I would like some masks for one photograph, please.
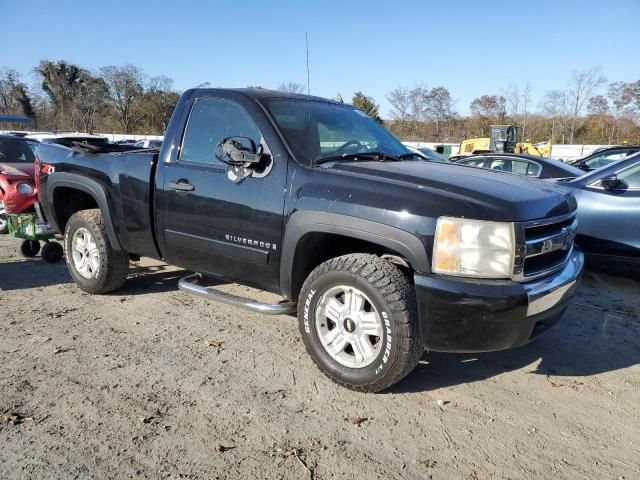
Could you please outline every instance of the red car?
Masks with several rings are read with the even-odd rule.
[[[34,179],[35,157],[34,150],[37,142],[17,136],[0,135],[0,233],[7,233],[6,213],[20,213],[32,208],[34,203],[37,199],[37,193]]]

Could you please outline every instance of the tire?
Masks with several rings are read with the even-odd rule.
[[[21,243],[20,250],[22,257],[31,258],[35,257],[39,253],[40,249],[40,245],[39,241],[35,240],[25,240]]]
[[[72,277],[81,290],[93,294],[101,294],[113,291],[121,287],[125,283],[129,266],[129,256],[127,252],[114,250],[110,245],[100,209],[91,209],[77,212],[70,217],[65,229],[65,252],[67,264]]]
[[[408,276],[396,266],[374,255],[368,254],[351,254],[326,261],[313,270],[304,283],[299,296],[298,311],[299,328],[304,343],[312,359],[323,373],[335,382],[349,389],[364,392],[378,392],[395,384],[412,371],[425,351],[420,336],[414,288]]]
[[[46,242],[42,248],[41,255],[44,260],[49,263],[55,263],[59,261],[64,255],[64,251],[62,245],[56,242]]]
[[[6,234],[8,231],[8,223],[7,218],[5,214],[0,214],[0,234]]]

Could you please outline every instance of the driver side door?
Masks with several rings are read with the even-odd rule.
[[[235,101],[224,98],[205,97],[196,99],[192,102],[177,159],[158,165],[163,186],[158,205],[158,232],[164,257],[167,262],[195,271],[222,277],[268,290],[277,290],[279,283],[280,241],[282,233],[284,196],[286,173],[286,156],[274,155],[248,111]],[[248,137],[263,148],[269,159],[269,166],[259,174],[234,183],[227,174],[228,166],[216,157],[216,148],[223,139],[232,136]]]

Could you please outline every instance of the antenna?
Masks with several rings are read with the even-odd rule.
[[[310,84],[309,63],[309,50],[308,33],[305,33],[306,47],[306,59],[307,79],[307,94],[310,95]]]

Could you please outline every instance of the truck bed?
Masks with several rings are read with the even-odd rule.
[[[87,188],[98,185],[105,193],[114,229],[121,246],[124,250],[138,255],[159,258],[153,232],[153,196],[154,188],[153,179],[158,152],[154,150],[125,150],[120,146],[107,146],[98,150],[86,148],[68,148],[56,145],[41,144],[38,148],[37,159],[39,166],[39,195],[47,217],[54,225],[58,224],[56,216],[63,213],[47,211],[48,206],[60,203],[60,196],[64,196],[67,182],[80,182]],[[52,169],[56,172],[55,184],[50,185],[46,171]]]

